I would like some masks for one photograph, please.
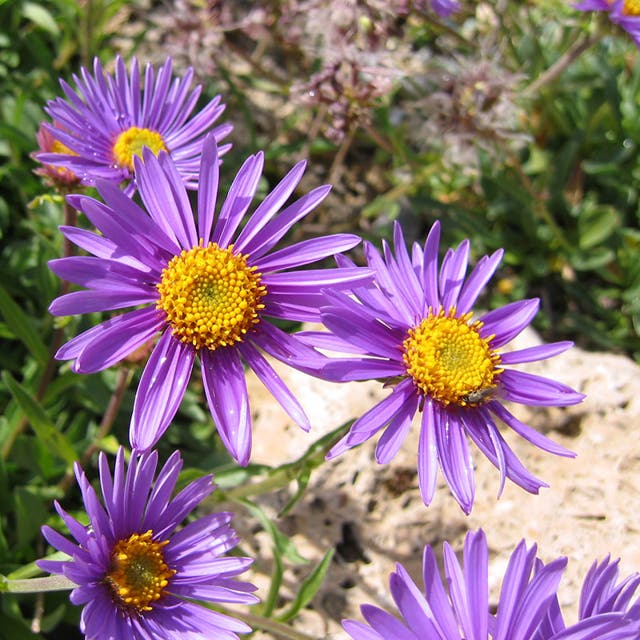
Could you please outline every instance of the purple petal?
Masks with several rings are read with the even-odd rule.
[[[242,466],[248,464],[251,451],[251,420],[245,376],[238,349],[230,348],[219,348],[214,351],[203,349],[200,354],[203,382],[208,404],[222,441],[234,459]]]
[[[239,252],[248,253],[254,253],[251,249],[247,248],[258,233],[280,209],[289,198],[298,184],[304,172],[306,165],[305,160],[297,163],[265,198],[252,215],[250,224],[247,224],[238,237],[234,245]]]
[[[421,495],[423,502],[428,506],[431,502],[435,494],[437,478],[438,462],[438,457],[435,430],[436,417],[434,403],[429,399],[425,399],[419,440],[418,457],[418,476]]]
[[[537,313],[539,306],[539,299],[530,299],[511,303],[490,312],[478,319],[484,324],[480,331],[481,337],[485,339],[492,335],[496,336],[491,340],[491,348],[496,349],[508,343],[518,335],[529,325]]]
[[[280,404],[296,424],[306,431],[311,430],[311,424],[302,407],[294,395],[287,387],[284,382],[267,361],[250,342],[245,341],[238,347],[247,363],[264,385]]]
[[[440,236],[440,223],[436,221],[431,228],[426,241],[424,251],[423,274],[423,282],[425,302],[427,307],[437,314],[440,307],[440,300],[438,286],[438,252]]]
[[[417,408],[417,402],[412,403],[407,402],[402,411],[395,415],[392,419],[379,440],[376,449],[375,454],[377,462],[381,464],[386,464],[392,460],[398,452],[411,426],[413,416]]]
[[[580,403],[586,397],[563,384],[542,376],[507,369],[500,374],[500,381],[506,399],[531,406],[566,406]]]
[[[474,304],[485,286],[492,276],[499,265],[502,259],[504,251],[500,248],[490,256],[483,256],[478,262],[472,272],[466,280],[458,299],[456,307],[458,314],[463,315],[472,310]]]
[[[228,246],[254,197],[261,177],[264,161],[264,155],[261,151],[254,156],[249,156],[236,175],[222,206],[212,236],[212,241],[223,247]]]
[[[214,136],[208,134],[203,144],[202,156],[200,164],[198,196],[197,194],[198,228],[199,237],[207,245],[210,240],[214,221],[219,181],[219,161],[217,144]]]
[[[458,296],[464,283],[468,264],[468,259],[470,247],[470,242],[465,239],[455,251],[451,251],[446,254],[441,267],[440,278],[441,306],[446,310],[450,309],[457,306]]]
[[[277,271],[307,264],[350,249],[357,245],[360,241],[360,237],[353,234],[334,234],[306,240],[271,253],[266,257],[258,261],[256,265],[261,272]]]
[[[91,290],[74,291],[56,298],[49,307],[49,311],[52,315],[59,316],[77,315],[88,313],[120,309],[154,302],[158,297],[157,291],[145,293],[137,289],[122,285],[116,290],[101,291]]]
[[[162,314],[152,307],[137,310],[113,318],[97,326],[98,331],[93,335],[91,340],[81,351],[73,367],[74,371],[85,374],[100,371],[113,365],[152,339],[165,324]]]
[[[543,360],[547,359],[562,353],[573,346],[574,343],[569,341],[559,342],[544,344],[511,352],[501,353],[501,364],[518,364]]]
[[[193,366],[195,351],[191,345],[186,345],[174,338],[171,331],[167,329],[154,349],[141,377],[135,399],[130,427],[130,440],[133,447],[140,452],[145,452],[154,446],[167,428],[175,415],[181,402],[188,384]]]

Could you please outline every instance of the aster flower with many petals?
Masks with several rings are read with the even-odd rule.
[[[428,505],[434,497],[438,463],[458,503],[469,514],[474,500],[474,471],[467,440],[468,435],[501,472],[501,492],[506,476],[533,494],[544,484],[523,467],[498,430],[493,415],[539,448],[558,455],[575,455],[518,420],[502,405],[502,399],[529,405],[564,406],[581,402],[583,395],[558,382],[505,367],[509,365],[546,359],[567,349],[572,343],[560,342],[507,353],[499,351],[531,322],[538,309],[538,299],[515,302],[473,319],[473,305],[500,262],[502,250],[482,259],[465,280],[470,246],[467,240],[455,250],[449,250],[438,271],[439,223],[434,224],[423,248],[416,243],[410,258],[399,224],[394,230],[395,256],[385,242],[383,256],[369,243],[364,243],[368,263],[375,273],[375,286],[358,287],[351,295],[327,291],[327,304],[321,308],[321,319],[331,333],[309,332],[304,336],[307,343],[335,351],[359,353],[358,357],[336,358],[324,366],[322,376],[333,381],[384,379],[387,385],[395,385],[390,395],[354,422],[346,436],[328,453],[330,459],[363,442],[386,427],[375,450],[378,463],[387,463],[396,455],[417,412],[423,412],[418,453],[419,484],[424,502]],[[351,263],[346,259],[340,260],[345,267]]]
[[[320,203],[329,191],[328,185],[316,188],[282,210],[303,175],[305,162],[298,163],[245,221],[245,215],[258,187],[263,167],[262,152],[248,158],[239,171],[217,216],[215,212],[218,182],[218,154],[213,135],[205,142],[200,171],[196,224],[187,193],[171,156],[143,150],[143,160],[135,159],[140,196],[146,212],[109,181],[96,183],[105,204],[87,196],[71,195],[67,200],[88,217],[101,234],[71,227],[60,228],[67,238],[93,255],[58,259],[49,263],[52,270],[62,278],[87,288],[54,299],[49,311],[55,315],[71,315],[135,307],[74,337],[56,353],[57,359],[74,359],[73,370],[80,373],[94,373],[117,363],[156,335],[162,333],[144,369],[134,403],[130,434],[132,446],[141,451],[151,449],[165,431],[180,405],[197,355],[200,361],[206,399],[224,444],[239,463],[248,463],[251,446],[251,421],[243,363],[243,359],[299,426],[309,430],[309,421],[298,401],[264,358],[262,351],[301,369],[320,367],[321,355],[269,322],[266,317],[296,321],[318,320],[322,288],[343,289],[370,279],[369,269],[294,269],[354,247],[361,238],[348,234],[317,237],[272,251],[291,227]]]
[[[523,540],[511,555],[503,580],[496,615],[489,614],[488,548],[484,532],[468,532],[464,545],[462,567],[448,543],[444,543],[444,566],[446,589],[440,577],[434,550],[429,545],[424,548],[423,563],[424,593],[420,590],[403,566],[398,563],[390,578],[390,591],[401,615],[401,620],[374,605],[361,605],[361,611],[368,624],[352,620],[343,621],[344,628],[354,640],[463,640],[624,640],[638,638],[638,612],[633,610],[628,614],[620,611],[603,613],[594,609],[582,616],[579,622],[569,627],[559,624],[555,630],[547,624],[552,609],[562,618],[557,603],[556,592],[566,564],[566,558],[560,558],[546,565],[536,559],[536,545],[528,548]],[[606,593],[606,586],[600,582],[595,590],[590,582],[593,577],[593,569],[583,587],[582,598]],[[636,588],[639,576],[635,574],[622,584]],[[630,591],[622,587],[616,591]]]
[[[89,522],[85,527],[56,503],[56,508],[76,542],[69,540],[48,526],[43,527],[43,535],[54,548],[70,556],[68,561],[39,560],[36,564],[46,572],[63,575],[76,585],[70,596],[73,604],[82,605],[81,628],[87,640],[150,640],[160,638],[180,638],[191,640],[207,637],[232,640],[251,630],[246,624],[229,616],[198,605],[195,601],[250,604],[257,601],[253,584],[233,579],[251,564],[251,559],[223,555],[238,544],[238,537],[230,525],[231,513],[211,513],[190,522],[180,529],[179,525],[214,488],[209,475],[192,482],[172,498],[182,465],[178,451],[171,456],[154,479],[158,459],[157,452],[133,456],[127,468],[122,447],[118,452],[113,477],[105,455],[101,453],[99,461],[102,502],[79,466],[75,470]]]
[[[49,126],[50,134],[71,152],[38,153],[36,157],[42,164],[66,167],[78,176],[84,184],[93,185],[96,180],[107,180],[119,183],[125,180],[127,193],[135,191],[134,158],[140,156],[143,148],[150,148],[156,156],[160,151],[167,151],[174,160],[178,173],[189,188],[196,188],[200,156],[205,135],[210,131],[219,142],[231,131],[232,125],[227,123],[211,128],[225,109],[218,95],[192,117],[201,92],[201,86],[189,91],[194,72],[191,68],[181,77],[173,77],[171,57],[156,71],[152,65],[145,65],[143,86],[137,58],[132,58],[130,74],[122,58],[118,56],[114,76],[106,74],[99,60],[94,60],[93,77],[85,67],[81,69],[81,77],[74,76],[76,91],[62,79],[61,85],[67,99],[59,97],[48,102],[45,112],[60,126]],[[220,148],[220,155],[231,146]]]
[[[605,11],[609,13],[609,17],[612,22],[620,26],[629,33],[637,46],[640,47],[640,0],[583,0],[572,6],[577,9],[583,11]]]

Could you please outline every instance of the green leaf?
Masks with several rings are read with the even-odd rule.
[[[12,299],[4,289],[0,285],[0,312],[4,317],[7,325],[16,337],[22,341],[41,367],[46,366],[49,357],[48,350],[35,329],[31,318],[24,314],[22,310]]]
[[[274,554],[274,563],[268,595],[261,604],[261,615],[265,617],[269,618],[273,612],[277,603],[284,572],[283,564],[278,554]]]
[[[11,618],[0,611],[0,640],[34,640],[44,638],[39,634],[35,634],[29,630],[27,624]]]
[[[23,6],[23,13],[24,17],[31,21],[36,25],[49,33],[53,36],[59,36],[59,28],[55,20],[50,12],[42,6],[32,2],[25,2]]]
[[[41,443],[62,459],[71,467],[78,457],[73,447],[48,417],[42,406],[32,397],[31,393],[16,381],[9,372],[5,371],[1,374],[3,380],[15,400],[22,410]]]
[[[295,617],[299,611],[309,604],[322,584],[324,580],[334,554],[334,549],[330,548],[316,567],[302,583],[300,589],[297,594],[289,609],[277,618],[280,621],[285,622],[289,621]]]
[[[28,548],[38,533],[41,525],[46,520],[48,513],[44,500],[33,491],[31,487],[18,487],[14,489],[14,493],[16,516],[16,525],[17,545],[20,549],[24,549]]]
[[[309,466],[305,466],[301,471],[296,479],[297,483],[297,488],[295,493],[287,503],[280,511],[277,516],[281,517],[287,514],[295,505],[303,495],[308,485],[311,475],[311,469]]]
[[[295,564],[307,564],[308,560],[301,556],[292,541],[280,532],[276,526],[260,506],[246,499],[240,499],[237,501],[247,508],[258,520],[263,528],[271,537],[274,542],[274,552]]]
[[[585,208],[578,217],[578,233],[579,237],[578,241],[580,249],[590,249],[600,244],[610,237],[620,225],[619,215],[612,207],[598,206]]]

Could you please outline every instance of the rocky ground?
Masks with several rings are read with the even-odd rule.
[[[547,362],[527,366],[527,370],[561,380],[588,395],[584,403],[565,409],[530,409],[519,405],[512,408],[518,417],[578,454],[576,459],[556,457],[539,450],[505,430],[505,436],[526,466],[551,486],[532,496],[509,482],[498,500],[499,474],[477,449],[472,450],[476,467],[476,500],[471,516],[465,517],[442,480],[434,503],[427,509],[420,499],[416,474],[417,428],[413,430],[394,462],[382,467],[373,460],[374,442],[368,443],[315,470],[305,496],[288,515],[277,521],[282,531],[290,535],[309,565],[288,567],[281,595],[282,605],[296,592],[301,580],[331,546],[336,552],[325,582],[311,604],[293,623],[298,630],[318,638],[341,639],[347,637],[339,624],[343,617],[361,618],[357,607],[365,601],[392,608],[387,577],[399,561],[420,581],[422,547],[428,543],[440,550],[444,539],[460,550],[466,530],[483,527],[491,549],[490,583],[495,601],[510,553],[523,537],[530,543],[537,542],[539,556],[547,561],[564,554],[570,559],[559,594],[568,619],[575,620],[580,586],[591,563],[607,554],[620,558],[623,575],[640,569],[639,523],[637,513],[640,490],[640,448],[635,432],[640,422],[640,379],[638,366],[625,357],[574,349]],[[298,458],[313,441],[345,421],[358,416],[386,393],[379,383],[328,384],[275,364],[277,370],[301,399],[313,422],[313,433],[307,434],[295,427],[254,376],[248,379],[254,413],[254,461],[274,465]],[[271,565],[270,540],[251,519],[236,518],[245,549],[257,558],[253,578],[260,586],[259,596],[266,596]],[[263,498],[262,504],[275,515],[291,494],[286,490]],[[511,345],[520,348],[540,341],[534,331],[527,331]],[[258,633],[262,639],[276,637]]]

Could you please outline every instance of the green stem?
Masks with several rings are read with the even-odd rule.
[[[322,437],[312,444],[302,456],[293,462],[282,465],[274,469],[272,473],[263,480],[253,484],[241,485],[219,493],[219,500],[239,500],[284,488],[293,480],[299,477],[303,469],[313,469],[322,464],[327,453],[335,443],[350,427],[353,421],[349,421]]]
[[[234,610],[231,615],[245,622],[253,628],[258,629],[272,633],[278,637],[288,640],[317,640],[317,638],[308,635],[295,630],[289,626],[261,616],[247,613],[239,613]]]
[[[0,576],[0,592],[15,593],[39,593],[51,591],[63,591],[75,588],[77,585],[66,577],[57,575],[51,576],[27,579],[10,580],[3,576]]]
[[[542,87],[549,84],[557,79],[573,61],[577,59],[581,54],[599,41],[604,35],[604,31],[597,31],[595,34],[578,39],[565,53],[562,57],[557,60],[553,65],[546,70],[523,91],[523,96],[529,96],[537,94]]]

